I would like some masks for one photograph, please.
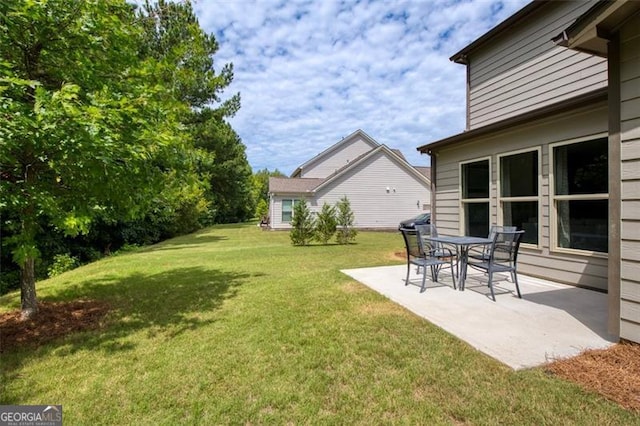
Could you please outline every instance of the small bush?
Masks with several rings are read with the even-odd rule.
[[[316,219],[315,239],[323,244],[327,244],[330,239],[334,236],[337,228],[337,224],[335,208],[325,202],[321,210]]]
[[[47,269],[48,277],[53,277],[75,268],[79,265],[78,259],[68,254],[59,254],[54,257],[52,262]]]
[[[315,220],[305,201],[301,200],[295,204],[293,212],[292,224],[292,228],[290,232],[290,237],[293,245],[308,245],[314,237],[315,231]]]
[[[345,196],[337,202],[336,207],[337,213],[336,217],[337,221],[337,230],[336,239],[339,244],[349,244],[354,242],[358,231],[354,228],[355,216],[350,207],[350,203],[347,197]]]
[[[269,215],[269,207],[267,201],[263,199],[260,199],[260,200],[257,204],[255,215],[256,217],[260,219]]]

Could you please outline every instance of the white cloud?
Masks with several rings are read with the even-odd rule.
[[[249,162],[255,170],[267,167],[291,173],[296,167],[356,130],[361,129],[379,142],[401,150],[413,165],[427,165],[428,158],[417,153],[415,147],[463,131],[465,115],[465,71],[463,66],[451,63],[448,58],[525,5],[529,0],[468,0],[352,1],[203,0],[194,5],[201,25],[207,32],[215,34],[221,47],[215,58],[218,69],[228,61],[234,64],[235,80],[226,91],[227,96],[240,91],[243,105],[231,123],[246,145]]]

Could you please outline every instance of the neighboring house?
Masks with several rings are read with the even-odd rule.
[[[486,235],[490,224],[516,225],[526,231],[518,266],[523,273],[608,292],[609,331],[625,339],[640,342],[640,1],[534,1],[456,54],[450,59],[467,67],[467,128],[465,132],[422,146],[418,150],[431,156],[433,217],[443,233]]]
[[[319,212],[325,202],[332,206],[343,197],[348,197],[355,219],[355,226],[359,228],[385,229],[397,227],[400,221],[429,210],[430,196],[429,190],[430,182],[426,175],[420,172],[409,164],[399,151],[390,149],[378,143],[360,129],[297,168],[289,178],[277,178],[273,177],[269,179],[269,194],[270,226],[274,229],[290,229],[295,203],[305,199],[312,212]]]

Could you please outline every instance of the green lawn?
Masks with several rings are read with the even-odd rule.
[[[34,350],[24,350],[1,354],[1,404],[63,404],[65,424],[263,424],[267,423],[378,424],[639,424],[640,417],[539,369],[515,372],[340,273],[339,269],[393,264],[392,252],[402,250],[402,240],[397,233],[359,233],[356,245],[292,247],[287,232],[264,232],[254,225],[215,227],[134,252],[105,259],[37,284],[41,300],[58,301],[82,298],[107,301],[113,309],[103,330],[77,334]],[[0,310],[15,309],[19,303],[19,293],[0,297]]]

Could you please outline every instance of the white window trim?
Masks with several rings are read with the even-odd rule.
[[[296,202],[299,202],[299,199],[293,198],[282,198],[280,203],[281,207],[280,217],[281,223],[286,224],[291,224],[293,218],[295,206]],[[284,202],[287,201],[291,201],[291,220],[287,221],[283,221],[284,206]]]
[[[497,225],[504,225],[503,220],[503,211],[502,202],[517,201],[538,201],[538,233],[537,238],[538,244],[522,243],[522,247],[537,249],[542,249],[542,179],[542,146],[534,147],[501,153],[496,156],[497,187],[496,191],[497,207]],[[501,174],[500,166],[502,158],[529,152],[538,152],[538,185],[537,196],[515,197],[501,197]]]
[[[609,194],[557,195],[555,193],[555,165],[553,153],[556,147],[591,141],[597,139],[608,138],[608,132],[603,132],[587,136],[558,142],[549,144],[549,210],[550,208],[549,217],[550,238],[549,247],[550,251],[559,253],[598,257],[608,259],[608,253],[560,247],[558,245],[557,224],[558,216],[556,202],[558,200],[594,200],[609,199]]]
[[[466,228],[465,230],[466,219],[464,211],[465,204],[470,203],[488,203],[489,207],[489,226],[492,224],[492,209],[491,204],[492,196],[492,183],[493,179],[492,170],[492,156],[486,156],[464,161],[460,161],[458,166],[459,178],[458,188],[459,200],[459,231],[460,235],[466,235]],[[488,161],[489,167],[489,179],[488,183],[489,193],[489,198],[477,198],[465,199],[462,197],[463,193],[463,165],[479,162],[483,161]]]

